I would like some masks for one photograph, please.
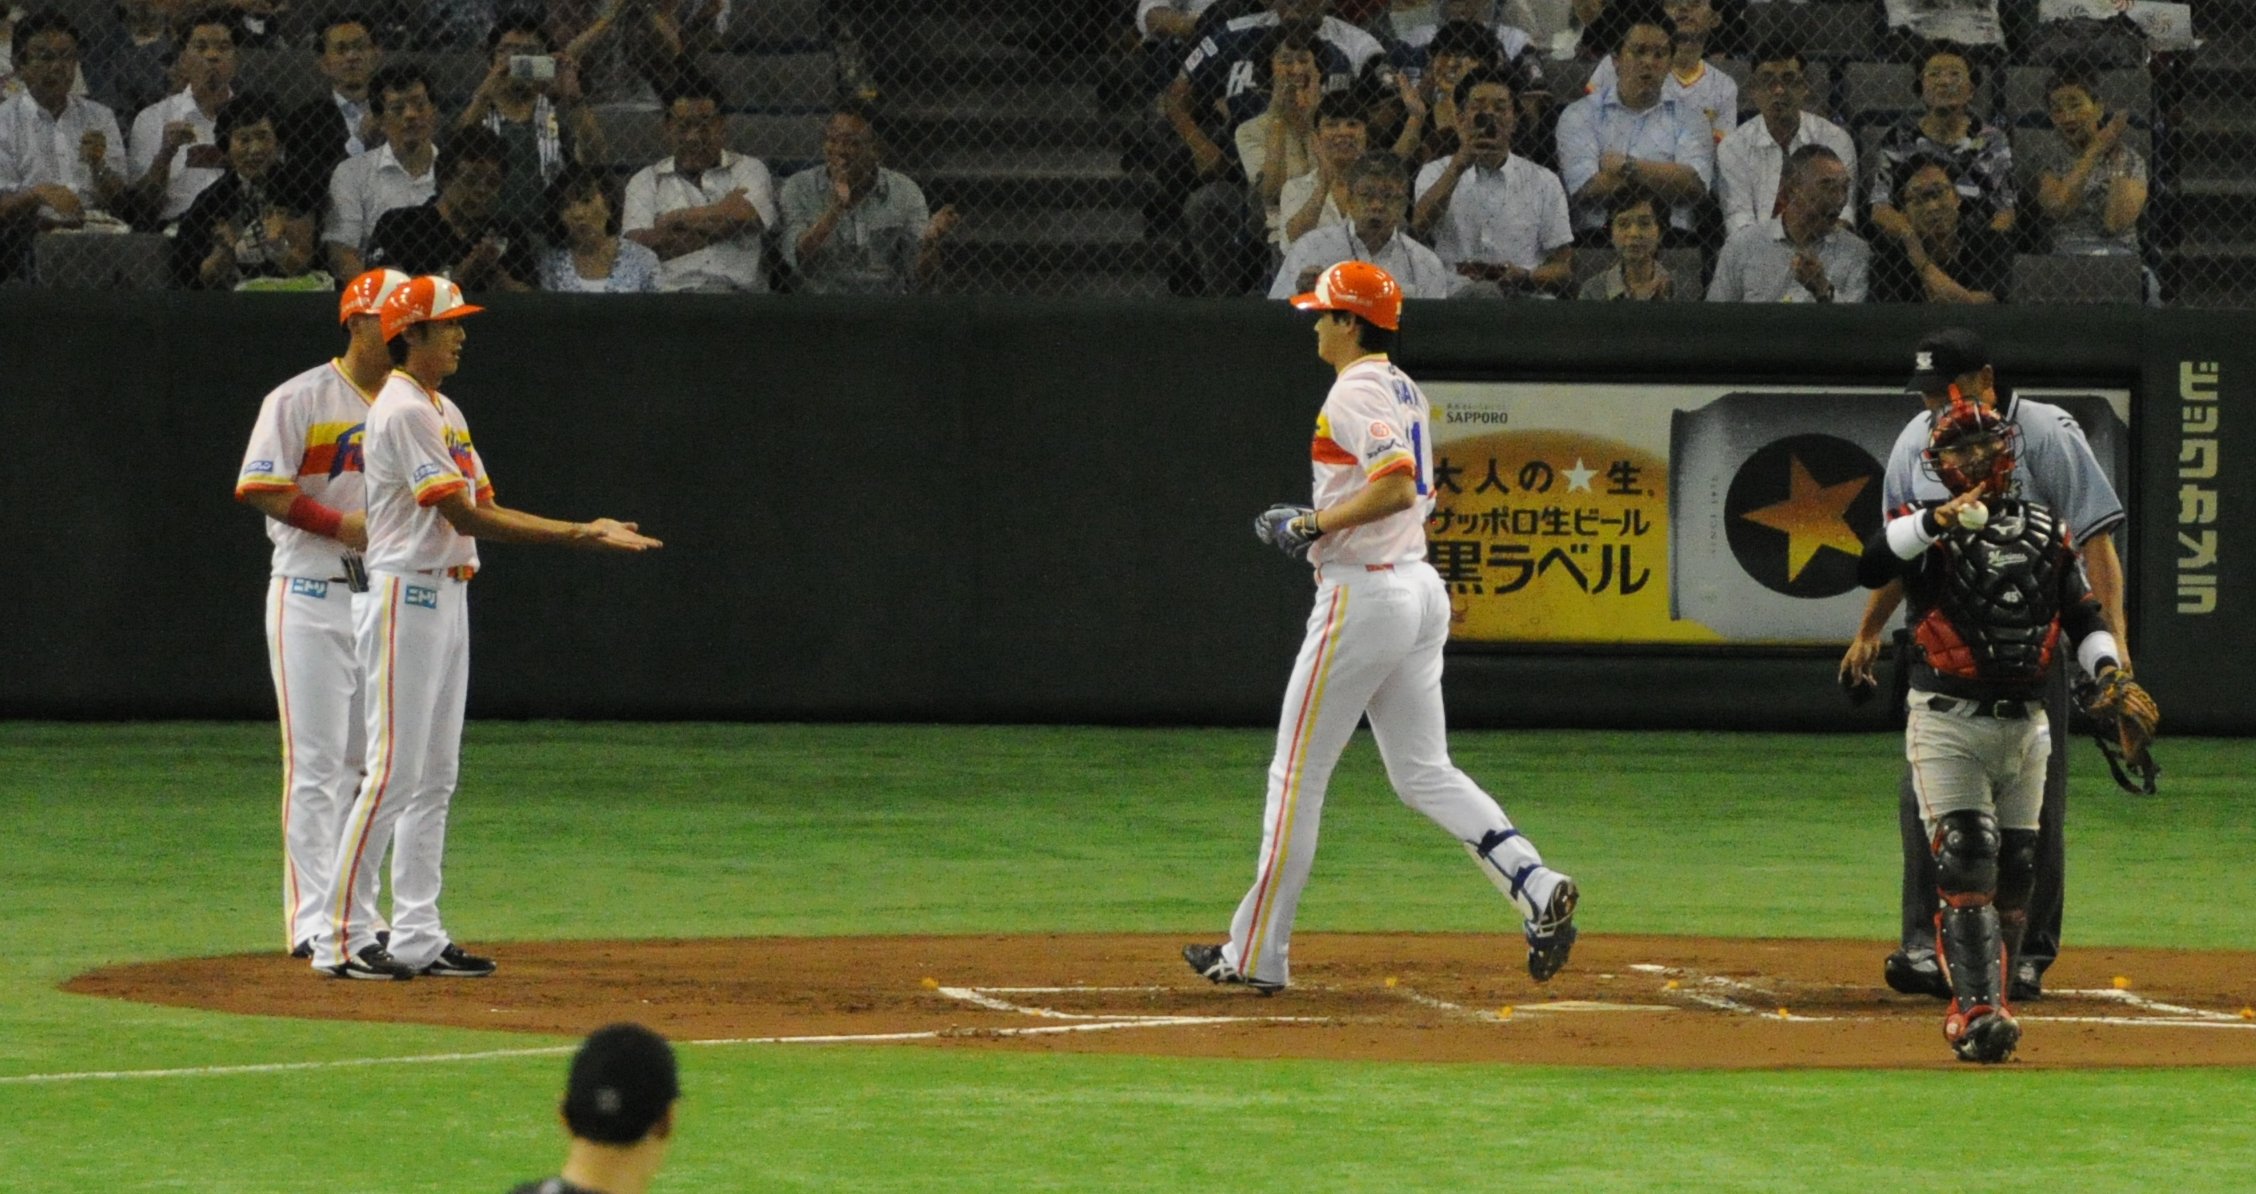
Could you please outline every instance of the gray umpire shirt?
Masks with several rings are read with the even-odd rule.
[[[2019,426],[2022,441],[2014,477],[2015,494],[2048,506],[2065,521],[2078,550],[2094,536],[2111,530],[2126,519],[2123,505],[2101,468],[2080,426],[2064,408],[2006,396],[1998,409],[2004,420]],[[1930,441],[1935,414],[1924,411],[1907,423],[1891,451],[1884,480],[1884,508],[1892,514],[1917,501],[1944,501],[1951,496],[1942,483],[1923,469],[1922,456]]]

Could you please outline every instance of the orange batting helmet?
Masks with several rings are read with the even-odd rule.
[[[1385,330],[1398,330],[1403,299],[1401,288],[1388,272],[1375,264],[1358,260],[1350,260],[1330,266],[1319,275],[1312,291],[1291,298],[1292,305],[1303,310],[1351,313]]]
[[[409,281],[408,276],[396,270],[380,268],[366,271],[355,278],[342,292],[340,298],[339,316],[341,325],[357,315],[380,315],[385,300],[401,285]]]
[[[385,301],[381,312],[383,336],[388,341],[395,338],[408,327],[420,323],[452,320],[480,312],[484,308],[466,303],[459,287],[450,280],[435,275],[415,278],[396,288]]]

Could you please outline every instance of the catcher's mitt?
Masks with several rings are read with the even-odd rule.
[[[2160,769],[2149,752],[2159,723],[2159,709],[2150,694],[2135,680],[2128,666],[2109,671],[2103,678],[2085,683],[2079,692],[2080,703],[2094,722],[2096,739],[2117,783],[2127,791],[2153,795]]]

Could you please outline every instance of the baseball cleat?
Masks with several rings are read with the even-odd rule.
[[[293,959],[306,960],[311,958],[313,954],[313,946],[310,940],[298,941],[289,952],[288,956]]]
[[[1562,876],[1538,918],[1528,924],[1526,931],[1528,950],[1527,964],[1530,975],[1537,982],[1546,982],[1565,967],[1578,934],[1573,919],[1579,899],[1579,891],[1573,879]]]
[[[1225,960],[1223,948],[1218,945],[1193,944],[1183,947],[1182,955],[1193,970],[1209,981],[1217,984],[1246,986],[1266,997],[1284,989],[1284,984],[1262,981],[1242,975]]]
[[[382,945],[370,944],[350,957],[344,963],[328,968],[327,972],[331,977],[371,981],[408,981],[416,975],[413,969],[391,957]]]
[[[2021,962],[2015,968],[2008,993],[2010,1001],[2015,1003],[2037,1001],[2043,998],[2041,981],[2042,973],[2032,962]]]
[[[1947,977],[1943,973],[1935,954],[1926,951],[1914,952],[1900,949],[1889,954],[1884,963],[1884,979],[1888,987],[1897,992],[1909,995],[1924,995],[1947,1000],[1952,994]]]
[[[1959,1060],[1981,1064],[1995,1064],[2011,1059],[2022,1033],[2018,1023],[2007,1011],[1978,1005],[1963,1015],[1955,1012],[1945,1021],[1945,1031]]]
[[[451,941],[441,952],[440,956],[420,972],[427,977],[476,978],[491,976],[496,971],[497,965],[493,959],[469,954]]]

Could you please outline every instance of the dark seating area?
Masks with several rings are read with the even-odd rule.
[[[999,0],[738,0],[715,7],[679,4],[678,38],[654,58],[628,27],[588,41],[570,99],[555,91],[564,148],[539,160],[547,182],[565,159],[607,178],[614,213],[629,179],[671,155],[665,98],[674,82],[693,76],[718,95],[723,149],[764,165],[776,204],[793,174],[825,168],[825,124],[842,104],[866,112],[885,172],[912,181],[933,221],[914,229],[918,268],[900,268],[902,289],[956,293],[1145,296],[1264,292],[1281,250],[1248,246],[1243,278],[1200,278],[1200,231],[1184,214],[1193,191],[1221,179],[1260,201],[1227,133],[1263,107],[1269,64],[1248,53],[1223,96],[1199,92],[1185,105],[1223,155],[1220,164],[1193,161],[1167,111],[1167,87],[1206,44],[1242,45],[1276,7],[1308,7],[1310,0],[1075,0],[1037,6]],[[2041,209],[2039,164],[2076,162],[2048,109],[2063,60],[2055,0],[2001,0],[2007,44],[1966,49],[1974,80],[1966,114],[2005,135],[2019,204],[2007,302],[2161,301],[2164,305],[2243,306],[2256,296],[2256,15],[2219,0],[2191,5],[2196,46],[2144,42],[2126,18],[2107,31],[2109,54],[2081,64],[2102,119],[2128,118],[2118,142],[2137,159],[2143,206],[2122,238],[2130,265],[2054,262],[2053,220]],[[1716,115],[1718,143],[1733,123],[1760,120],[1756,53],[1788,45],[1801,56],[1807,111],[1846,130],[1855,151],[1856,232],[1866,241],[1891,235],[1865,219],[1885,141],[1922,117],[1920,43],[1886,27],[1881,0],[1714,0],[1704,59],[1678,59],[1664,99],[1706,69],[1736,85],[1737,112]],[[1326,77],[1325,92],[1363,107],[1370,152],[1395,151],[1410,95],[1433,110],[1425,137],[1403,163],[1408,177],[1459,142],[1444,134],[1419,31],[1393,18],[1479,7],[1375,3],[1330,3],[1315,38],[1325,54],[1370,43],[1378,53]],[[106,236],[33,204],[37,235],[0,239],[7,284],[101,287],[166,282],[142,236],[167,236],[171,219],[124,211]],[[1525,47],[1504,67],[1542,77],[1522,98],[1511,153],[1571,179],[1556,142],[1562,112],[1593,97],[1590,80],[1616,77],[1592,30],[1498,30],[1499,45]],[[318,44],[327,7],[288,14],[235,48],[232,93],[267,95],[286,113],[332,94]],[[440,161],[456,116],[482,89],[493,61],[478,34],[391,33],[410,44],[382,46],[383,65],[420,69],[436,104]],[[1670,233],[1671,248],[1696,250],[1702,276],[1713,269],[1727,229],[1711,198],[1700,200],[1698,227]],[[118,12],[99,0],[63,0],[56,7],[88,45],[116,35]],[[533,15],[562,55],[587,28],[587,15],[559,2]],[[1578,216],[1576,285],[1611,261],[1606,235]],[[792,290],[796,268],[779,224],[760,232],[778,289]],[[1174,39],[1145,28],[1155,7],[1197,27]],[[1506,25],[1525,5],[1504,0],[1488,8]],[[130,139],[136,112],[114,112],[121,137]],[[1643,1],[1613,0],[1625,20]],[[10,169],[0,140],[0,185]]]

